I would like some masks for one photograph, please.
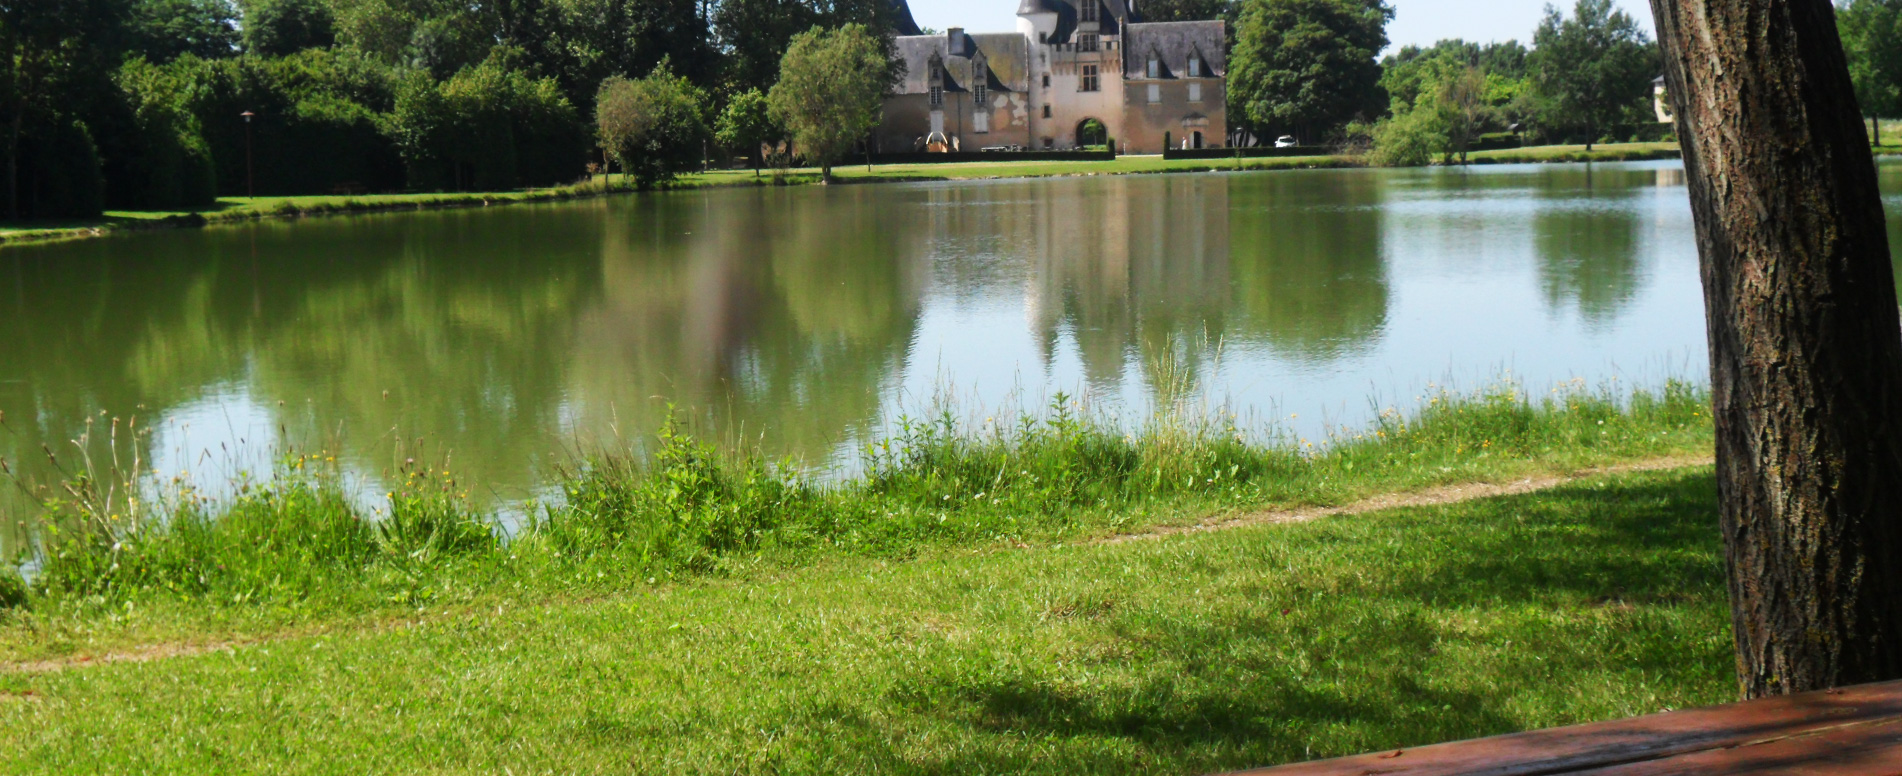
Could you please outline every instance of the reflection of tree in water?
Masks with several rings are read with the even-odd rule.
[[[1601,194],[1594,200],[1565,199],[1545,204],[1534,217],[1535,247],[1538,255],[1540,287],[1549,309],[1556,313],[1574,304],[1589,330],[1607,330],[1635,297],[1644,279],[1639,257],[1637,214],[1604,200],[1612,195]]]
[[[36,257],[31,309],[9,323],[24,332],[8,341],[42,343],[6,361],[9,378],[32,386],[41,440],[70,440],[99,409],[153,423],[170,411],[222,387],[246,392],[302,445],[320,444],[339,430],[359,463],[375,470],[388,466],[390,430],[452,448],[465,472],[507,486],[524,484],[526,452],[546,447],[541,426],[552,421],[562,390],[561,362],[571,317],[591,283],[593,245],[569,235],[585,232],[595,216],[521,210],[509,214],[447,213],[388,218],[328,220],[160,235],[140,245],[135,257],[115,258],[107,250],[78,262],[58,255]],[[199,451],[183,451],[189,465]]]
[[[1237,334],[1262,339],[1272,350],[1303,362],[1323,363],[1364,352],[1381,332],[1387,321],[1390,294],[1382,243],[1382,176],[1368,173],[1320,175],[1293,174],[1255,177],[1247,188],[1236,188],[1231,241],[1233,296],[1238,313]]]
[[[865,201],[870,188],[839,188],[809,191],[725,192],[714,207],[701,197],[651,197],[627,204],[640,216],[612,219],[601,248],[604,301],[580,319],[570,403],[584,429],[616,426],[623,435],[648,433],[662,421],[669,401],[703,419],[724,443],[765,434],[767,449],[798,454],[817,464],[842,435],[876,420],[883,381],[900,360],[916,326],[921,288],[917,255],[898,246],[901,226],[879,220],[888,212]]]

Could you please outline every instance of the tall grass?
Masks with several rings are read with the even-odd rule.
[[[264,601],[319,606],[410,604],[446,594],[472,596],[493,585],[614,585],[672,575],[713,573],[761,558],[794,563],[828,551],[900,557],[932,548],[1086,538],[1216,510],[1332,503],[1372,493],[1707,448],[1710,432],[1705,389],[1671,381],[1658,390],[1629,393],[1569,385],[1535,398],[1510,382],[1474,393],[1437,392],[1411,413],[1390,409],[1366,426],[1313,441],[1241,427],[1231,416],[1191,410],[1187,401],[1169,400],[1151,420],[1131,429],[1061,393],[1043,410],[977,421],[944,406],[925,419],[901,419],[893,435],[865,448],[861,473],[839,482],[818,482],[787,462],[768,461],[755,452],[714,449],[673,421],[661,428],[649,455],[601,452],[563,472],[561,503],[539,506],[523,531],[505,537],[445,469],[406,461],[381,506],[364,513],[320,456],[293,456],[270,482],[240,484],[234,496],[215,501],[192,495],[137,506],[139,518],[123,520],[129,484],[102,488],[98,474],[83,473],[44,501],[36,535],[40,566],[27,595],[0,593],[0,604],[104,606],[156,596],[239,604]]]

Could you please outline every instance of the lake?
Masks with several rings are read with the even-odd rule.
[[[1137,176],[701,191],[506,208],[313,219],[139,234],[0,251],[0,453],[29,478],[49,475],[42,444],[76,467],[78,435],[108,436],[113,418],[149,433],[120,451],[159,475],[217,487],[243,472],[265,472],[285,445],[326,452],[372,483],[406,456],[442,460],[501,503],[527,497],[578,450],[633,446],[674,410],[711,439],[796,457],[810,466],[851,466],[855,450],[899,416],[950,395],[966,413],[1043,403],[1060,390],[1131,417],[1145,413],[1165,351],[1187,367],[1205,394],[1257,423],[1320,439],[1332,425],[1362,423],[1383,405],[1409,406],[1431,383],[1472,388],[1509,376],[1537,389],[1564,381],[1627,385],[1708,375],[1692,222],[1678,163]],[[1902,166],[1883,167],[1885,190],[1902,191]]]

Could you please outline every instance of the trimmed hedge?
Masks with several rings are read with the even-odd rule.
[[[1280,148],[1269,146],[1191,149],[1165,149],[1163,156],[1166,160],[1187,159],[1277,158],[1333,155],[1335,151],[1334,147],[1309,145]]]
[[[917,164],[942,163],[1068,161],[1113,161],[1116,157],[1112,151],[1058,151],[980,152],[939,153],[914,152],[896,153],[883,153],[871,155],[872,164]],[[845,166],[862,161],[866,158],[861,154],[855,158],[850,156],[840,161],[839,166]]]

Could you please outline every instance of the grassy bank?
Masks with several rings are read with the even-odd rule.
[[[161,228],[188,228],[261,219],[426,209],[483,207],[532,202],[550,202],[628,192],[615,176],[566,187],[505,192],[332,195],[246,198],[225,196],[213,207],[197,211],[110,211],[98,219],[0,224],[0,246],[95,237],[117,232]],[[916,164],[872,166],[845,164],[834,169],[835,177],[846,183],[911,182],[1093,175],[1109,175],[1359,167],[1363,162],[1351,156],[1328,156],[1226,160],[1166,160],[1159,156],[1124,156],[1111,161]],[[1675,144],[1602,144],[1587,154],[1581,146],[1553,146],[1474,153],[1471,161],[1483,164],[1635,161],[1678,157]],[[769,171],[758,176],[753,170],[719,171],[684,176],[667,187],[673,189],[815,184],[821,179],[816,169],[797,169],[775,176]]]
[[[35,660],[152,641],[254,638],[314,624],[370,620],[425,609],[535,596],[605,595],[683,580],[731,577],[852,558],[894,560],[1007,547],[1078,542],[1262,508],[1327,505],[1447,483],[1496,481],[1636,459],[1702,453],[1711,444],[1704,391],[1673,384],[1658,392],[1619,398],[1602,391],[1564,390],[1530,398],[1509,385],[1473,395],[1439,394],[1413,413],[1387,412],[1377,424],[1330,439],[1262,442],[1229,424],[1174,413],[1129,432],[1062,399],[1040,414],[960,423],[952,413],[904,425],[902,434],[867,449],[862,476],[821,484],[776,463],[713,451],[676,428],[664,429],[642,455],[597,456],[566,475],[563,502],[530,509],[532,522],[508,541],[466,497],[476,486],[435,465],[415,462],[385,476],[394,487],[369,515],[352,504],[323,453],[294,456],[279,477],[213,503],[186,491],[159,502],[134,502],[110,472],[80,473],[70,482],[39,491],[47,506],[36,541],[43,552],[33,584],[0,625],[0,660]]]
[[[1107,545],[1086,544],[933,554],[909,561],[840,557],[807,569],[577,595],[493,597],[226,650],[58,671],[0,674],[0,771],[11,773],[185,772],[756,773],[1198,773],[1631,715],[1731,699],[1730,647],[1710,472],[1706,469],[1602,478],[1532,495]]]
[[[1676,142],[1660,142],[1653,143],[1597,144],[1589,151],[1582,145],[1543,146],[1475,152],[1469,156],[1471,163],[1480,164],[1565,163],[1596,162],[1623,162],[1679,159],[1682,155]]]

